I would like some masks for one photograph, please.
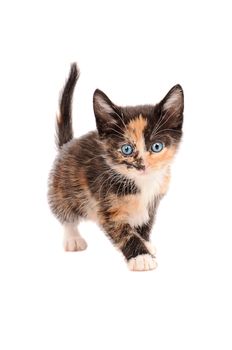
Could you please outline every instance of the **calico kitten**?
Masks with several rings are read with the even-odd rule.
[[[61,95],[60,102],[60,110],[57,120],[57,144],[59,152],[50,175],[48,196],[50,206],[52,211],[64,227],[64,247],[66,251],[78,251],[86,249],[87,245],[77,229],[78,223],[83,219],[90,219],[96,221],[115,245],[123,254],[131,270],[150,270],[156,268],[155,250],[150,241],[150,235],[159,202],[167,191],[170,178],[170,165],[177,151],[182,135],[183,111],[184,104],[183,97],[183,91],[180,85],[174,86],[159,104],[130,107],[123,107],[116,105],[101,91],[97,89],[93,96],[93,104],[96,121],[97,130],[89,133],[77,139],[73,139],[71,111],[72,99],[74,88],[79,76],[79,71],[76,64],[72,64],[69,76]]]

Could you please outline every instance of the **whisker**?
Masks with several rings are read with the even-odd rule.
[[[105,193],[105,197],[107,197],[112,187],[117,184],[120,179],[119,180],[120,176],[120,174],[119,176],[116,172],[112,177],[110,184],[110,185],[106,194]],[[116,182],[113,181],[116,180]]]
[[[98,155],[92,158],[87,159],[84,163],[85,164],[92,161],[92,160],[100,157],[105,158],[104,155],[100,154],[102,155]]]
[[[120,137],[120,138],[125,139],[125,138],[124,134],[120,133],[120,132],[113,128],[107,128],[107,130],[111,130],[118,134]]]
[[[162,114],[162,112],[156,124],[156,126],[154,130],[155,132],[157,130],[162,122],[166,116],[168,111],[167,110],[165,114]]]
[[[180,133],[183,133],[179,130],[171,129],[163,129],[158,131],[153,135],[155,136],[160,133],[161,133],[165,131],[170,131],[178,133],[182,134]]]
[[[105,183],[107,184],[109,180],[110,182],[110,179],[112,183],[112,179],[113,181],[115,175],[118,175],[114,173],[112,169],[111,169],[113,173],[114,174],[109,174],[105,181],[103,182],[100,188],[99,192],[99,196],[101,196],[101,190],[102,190]],[[109,188],[106,195],[105,193],[105,196],[106,198],[109,191]]]
[[[168,114],[168,109],[164,115],[161,114],[161,115],[158,121],[157,120],[157,124],[156,127],[154,131],[158,130],[161,126],[165,124],[170,118],[171,117],[174,115],[175,111],[174,109],[173,113],[171,113],[169,117],[166,119],[166,115]]]
[[[129,134],[129,131],[126,124],[125,123],[122,117],[117,113],[116,113],[119,118],[123,124],[125,128],[125,129]]]
[[[118,124],[112,124],[114,125],[119,129],[121,130],[123,134],[125,133],[125,129],[121,128]],[[126,127],[125,126],[125,128],[126,128]]]
[[[95,184],[95,182],[105,176],[105,174],[112,172],[112,169],[109,169],[104,172],[98,175],[96,179],[92,182],[91,181],[91,185]]]
[[[158,120],[156,124],[156,126],[154,130],[155,132],[159,127],[159,126],[161,123],[165,115],[162,115],[162,113]]]
[[[158,131],[163,125],[167,123],[170,118],[173,117],[174,113],[175,115],[175,110],[174,112],[170,114],[168,118],[166,120],[167,111],[165,114],[163,118],[163,123],[159,124],[159,125],[158,129],[156,126],[155,131],[154,135],[156,135],[156,131]]]

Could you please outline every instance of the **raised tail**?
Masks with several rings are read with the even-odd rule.
[[[80,74],[79,70],[76,63],[72,63],[71,66],[69,76],[61,93],[59,103],[59,111],[57,117],[56,140],[57,147],[60,148],[66,143],[70,141],[73,137],[72,120],[72,99],[75,86]]]

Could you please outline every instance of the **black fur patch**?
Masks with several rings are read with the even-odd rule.
[[[149,254],[149,252],[142,241],[136,236],[134,236],[129,239],[122,249],[122,252],[126,258],[128,260],[142,254]]]

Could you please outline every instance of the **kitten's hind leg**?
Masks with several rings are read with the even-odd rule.
[[[64,226],[64,238],[63,243],[65,251],[73,251],[71,252],[77,251],[81,251],[86,249],[87,248],[87,244],[86,242],[81,236],[76,226],[76,224],[72,223],[65,223]]]

